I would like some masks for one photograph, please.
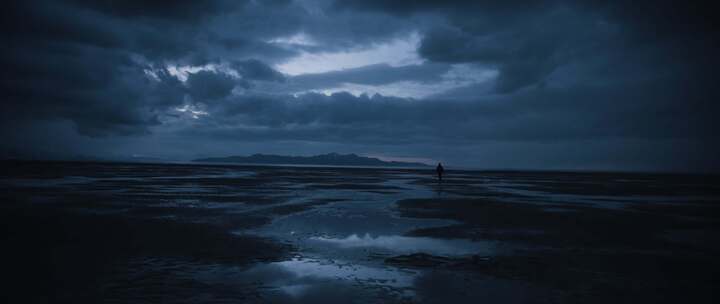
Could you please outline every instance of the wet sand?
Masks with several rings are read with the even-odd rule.
[[[711,303],[718,297],[713,287],[720,269],[718,235],[720,180],[717,176],[653,174],[447,171],[443,184],[433,179],[431,170],[352,168],[267,167],[245,166],[46,162],[4,162],[0,177],[3,247],[2,269],[10,281],[5,302],[220,303],[467,303],[488,302],[517,303],[553,303],[662,302]]]

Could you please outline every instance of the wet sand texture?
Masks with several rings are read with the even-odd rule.
[[[0,178],[2,253],[1,266],[5,279],[3,303],[489,303],[717,303],[718,246],[720,180],[717,176],[650,174],[535,172],[484,172],[447,170],[441,184],[434,179],[434,170],[351,168],[329,168],[70,162],[4,162]]]

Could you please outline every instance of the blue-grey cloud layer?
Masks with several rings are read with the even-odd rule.
[[[497,2],[475,1],[99,1],[61,0],[7,3],[3,11],[2,88],[4,98],[1,124],[5,139],[0,150],[5,157],[65,157],[74,155],[107,156],[108,150],[182,158],[238,151],[287,153],[289,142],[304,146],[302,153],[320,153],[330,149],[442,159],[460,165],[492,167],[575,168],[704,170],[718,169],[716,123],[718,94],[713,81],[717,66],[717,23],[700,3],[665,1],[507,1]],[[424,62],[397,66],[383,63],[316,74],[285,75],[273,67],[305,55],[348,53],[369,49],[418,34],[417,56]],[[336,93],[348,86],[402,90],[411,85],[438,89],[422,98]],[[494,70],[497,76],[486,81],[445,86],[461,65],[460,71]],[[71,126],[62,132],[67,142],[50,150],[46,145],[58,135],[39,131],[40,126]],[[202,67],[185,73],[183,80],[169,67]],[[292,40],[300,34],[311,41]],[[335,94],[312,93],[330,90]]]

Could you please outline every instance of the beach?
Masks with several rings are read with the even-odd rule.
[[[6,286],[8,302],[141,303],[342,303],[615,303],[712,303],[717,296],[714,283],[720,270],[718,236],[720,213],[720,176],[708,175],[632,173],[481,171],[447,169],[442,182],[436,180],[432,169],[253,166],[196,164],[152,164],[97,162],[4,162],[0,179],[3,231],[3,271],[11,283]]]

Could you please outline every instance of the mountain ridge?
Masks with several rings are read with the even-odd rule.
[[[429,165],[423,163],[415,162],[384,161],[377,158],[361,156],[353,153],[347,154],[332,153],[310,156],[293,156],[266,154],[257,153],[249,156],[238,156],[214,157],[195,159],[191,161],[196,162],[211,162],[234,163],[257,164],[292,165],[318,165],[341,166],[370,166],[393,167],[428,167]]]

